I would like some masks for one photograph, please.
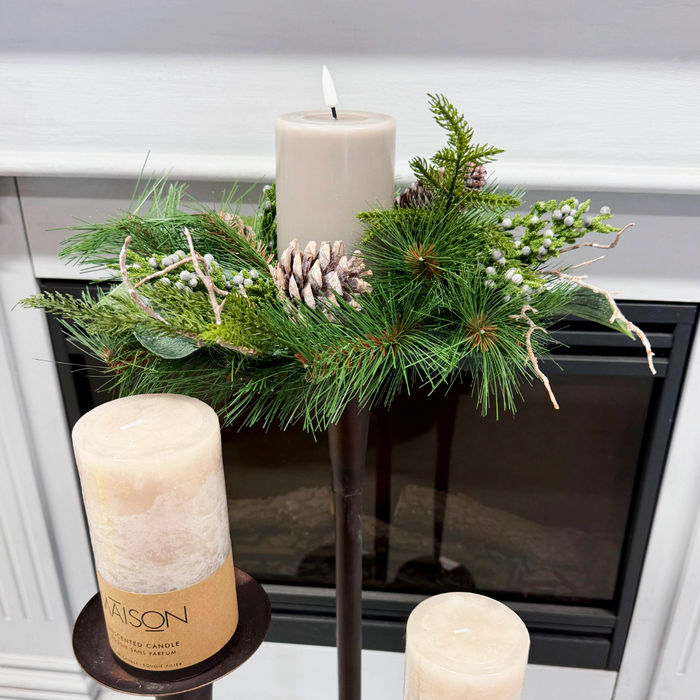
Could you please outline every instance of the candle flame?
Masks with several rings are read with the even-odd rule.
[[[325,103],[327,107],[331,108],[331,109],[336,107],[338,103],[338,99],[336,89],[332,78],[326,66],[324,64],[322,74],[322,83]]]

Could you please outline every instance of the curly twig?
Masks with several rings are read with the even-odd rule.
[[[645,349],[649,368],[654,376],[656,372],[653,362],[653,358],[654,354],[648,339],[642,330],[623,315],[616,303],[611,292],[594,286],[583,281],[588,276],[575,276],[567,274],[560,269],[553,270],[542,270],[543,274],[556,276],[560,279],[565,280],[605,297],[609,304],[613,313],[610,318],[609,323],[613,323],[618,320],[624,324],[627,330],[635,334],[641,341]]]
[[[602,249],[610,249],[615,248],[625,230],[635,225],[634,223],[629,223],[618,232],[614,241],[610,244],[601,244],[589,242],[583,242],[564,248],[559,249],[558,253],[565,253],[584,247],[590,247]]]
[[[510,316],[510,318],[520,320],[525,320],[529,325],[525,340],[529,359],[537,376],[541,379],[546,388],[552,403],[555,409],[559,409],[558,403],[554,395],[548,378],[541,370],[531,344],[531,336],[535,330],[539,330],[546,332],[543,328],[537,326],[531,318],[527,316],[527,312],[538,313],[538,310],[527,304],[521,308],[520,314]]]

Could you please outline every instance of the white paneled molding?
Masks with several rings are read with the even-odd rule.
[[[93,693],[92,685],[86,681],[72,658],[70,639],[74,616],[95,588],[65,419],[45,321],[41,313],[13,310],[19,298],[38,291],[26,242],[15,179],[0,177],[0,394],[3,403],[0,412],[0,697],[33,700],[87,700]]]

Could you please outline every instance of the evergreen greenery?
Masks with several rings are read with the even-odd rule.
[[[482,410],[513,410],[521,383],[541,377],[535,358],[545,356],[551,341],[546,331],[559,315],[575,314],[632,335],[639,330],[624,319],[604,292],[580,283],[563,267],[549,264],[588,232],[611,233],[619,230],[605,223],[610,213],[588,216],[589,203],[574,200],[536,202],[527,213],[507,214],[522,202],[522,192],[503,193],[493,185],[475,191],[465,185],[468,168],[491,162],[501,150],[473,143],[473,133],[465,119],[442,95],[431,96],[430,107],[438,124],[447,131],[447,145],[429,160],[415,158],[410,165],[431,198],[426,206],[381,210],[360,214],[366,230],[359,252],[371,272],[372,293],[363,294],[360,312],[337,295],[333,303],[313,309],[279,294],[269,270],[276,248],[276,203],[274,186],[264,191],[257,215],[243,220],[234,190],[225,197],[220,212],[187,199],[185,187],[160,179],[147,185],[128,214],[97,224],[83,222],[65,243],[62,256],[92,270],[111,268],[117,277],[110,291],[75,298],[55,293],[26,298],[20,303],[60,316],[72,340],[102,361],[118,395],[169,391],[194,396],[216,405],[226,421],[302,423],[307,430],[321,430],[338,419],[350,399],[357,397],[362,405],[389,404],[397,393],[419,385],[442,391],[455,382],[470,381]]]

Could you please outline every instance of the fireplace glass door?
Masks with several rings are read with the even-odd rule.
[[[523,389],[524,403],[516,417],[508,414],[481,416],[467,384],[455,387],[445,395],[420,391],[400,397],[389,409],[379,408],[372,411],[364,493],[364,585],[366,589],[424,594],[466,589],[506,599],[612,606],[654,382],[653,377],[567,375],[556,378],[555,388],[562,409],[556,412],[539,382]],[[263,581],[330,587],[334,582],[334,522],[328,447],[325,433],[314,437],[299,430],[238,429],[234,426],[223,430],[224,457],[232,535],[237,564]]]
[[[611,669],[619,669],[679,396],[696,314],[694,305],[632,303],[621,305],[625,314],[646,331],[655,353],[656,377],[650,374],[641,344],[602,327],[564,318],[552,334],[562,344],[543,365],[562,408],[556,411],[538,379],[523,387],[517,415],[493,411],[483,418],[471,393],[469,376],[446,392],[413,391],[402,395],[389,408],[375,408],[371,414],[364,494],[363,569],[364,645],[374,649],[403,650],[406,616],[425,596],[455,590],[479,592],[502,600],[522,616],[532,634],[531,662]],[[224,463],[235,563],[265,584],[274,606],[270,640],[334,644],[334,517],[327,435],[311,435],[298,428],[242,428],[235,424],[222,429]],[[109,397],[97,364],[67,342],[58,321],[48,318],[69,423]],[[75,283],[45,281],[42,289],[79,295],[86,287]]]

